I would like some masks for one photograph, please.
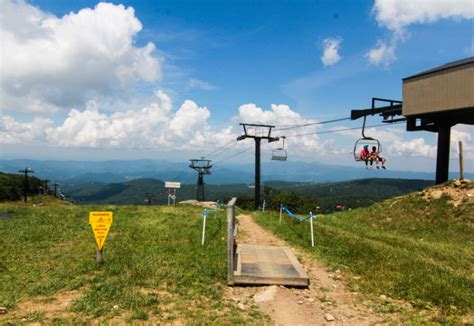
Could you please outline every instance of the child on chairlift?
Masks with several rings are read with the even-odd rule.
[[[379,156],[377,151],[377,147],[373,145],[372,150],[369,154],[370,166],[371,169],[374,161],[375,161],[376,167],[378,170],[379,168],[379,162],[381,162],[383,170],[384,169],[386,169],[385,164],[385,158]],[[367,161],[366,164],[367,166]]]

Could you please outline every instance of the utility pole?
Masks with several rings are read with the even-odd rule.
[[[145,202],[149,205],[151,205],[152,201],[153,194],[149,193],[146,193],[145,196]]]
[[[27,196],[29,191],[29,187],[28,174],[30,173],[34,173],[34,171],[27,167],[23,170],[20,170],[19,173],[24,173],[24,189],[23,193],[24,197],[24,202],[26,205],[27,201]]]
[[[267,139],[269,143],[280,140],[278,137],[271,137],[271,130],[275,127],[270,125],[254,124],[250,124],[242,123],[240,124],[243,128],[244,134],[238,137],[237,140],[238,141],[248,138],[253,138],[255,141],[255,202],[254,206],[256,210],[259,208],[260,200],[260,173],[261,157],[260,153],[261,141],[263,139]]]
[[[54,185],[54,195],[57,199],[57,192],[59,184],[56,182],[52,185]]]
[[[44,194],[47,195],[48,193],[48,182],[51,180],[46,179],[44,181],[43,179],[44,187],[43,185]]]
[[[188,166],[198,172],[197,188],[197,192],[196,199],[199,201],[204,201],[205,199],[204,176],[205,175],[210,175],[212,166],[211,164],[211,160],[206,160],[203,158],[199,159],[190,159],[190,165]]]

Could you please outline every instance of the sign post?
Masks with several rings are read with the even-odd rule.
[[[96,251],[96,260],[98,264],[101,261],[102,257],[102,249],[111,226],[113,217],[113,212],[89,212],[89,223],[91,226],[93,231],[97,246]]]
[[[165,188],[167,189],[168,201],[168,205],[169,207],[172,199],[174,207],[176,204],[176,191],[181,188],[181,183],[179,182],[167,182],[169,181],[165,182]]]

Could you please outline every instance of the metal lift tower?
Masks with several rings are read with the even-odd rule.
[[[210,175],[212,166],[211,164],[211,160],[206,160],[202,158],[200,159],[190,159],[190,165],[188,166],[198,172],[197,190],[197,194],[196,199],[199,201],[204,201],[205,199],[204,176],[205,175]]]
[[[267,139],[269,143],[280,140],[278,137],[271,137],[271,131],[274,126],[270,125],[255,124],[251,124],[241,123],[242,127],[243,125],[244,134],[238,137],[237,140],[238,141],[248,138],[253,138],[255,141],[255,209],[258,209],[260,204],[260,147],[262,139]]]

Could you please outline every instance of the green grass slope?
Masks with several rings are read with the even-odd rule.
[[[262,323],[266,318],[250,307],[244,312],[222,299],[226,281],[226,231],[224,214],[208,218],[206,244],[201,247],[202,209],[191,207],[107,206],[49,206],[23,207],[19,204],[0,204],[0,306],[8,307],[9,313],[0,317],[0,324],[8,323],[17,324],[24,318],[28,322],[62,323],[64,318],[78,323],[94,319],[105,320],[119,318],[118,323],[137,319],[150,321],[154,323],[178,320],[185,323],[248,324]],[[52,317],[40,312],[23,315],[15,313],[21,303],[42,296],[49,296],[71,290],[80,291],[80,295],[69,309],[68,317]],[[114,212],[114,220],[104,247],[103,264],[97,265],[95,261],[95,243],[88,219],[88,211],[107,210]]]
[[[441,313],[441,319],[464,314],[472,314],[474,309],[474,205],[472,199],[474,185],[471,183],[456,189],[451,185],[446,187],[457,199],[457,207],[453,205],[449,193],[441,196],[437,188],[374,204],[369,207],[319,217],[314,223],[316,245],[312,249],[310,245],[310,222],[300,223],[286,215],[283,223],[279,223],[278,212],[256,213],[257,222],[291,244],[302,248],[315,258],[320,259],[333,266],[345,270],[349,285],[354,291],[363,292],[376,296],[383,295],[408,301],[416,307],[426,309],[437,308]],[[437,196],[426,199],[431,191],[438,192]]]

